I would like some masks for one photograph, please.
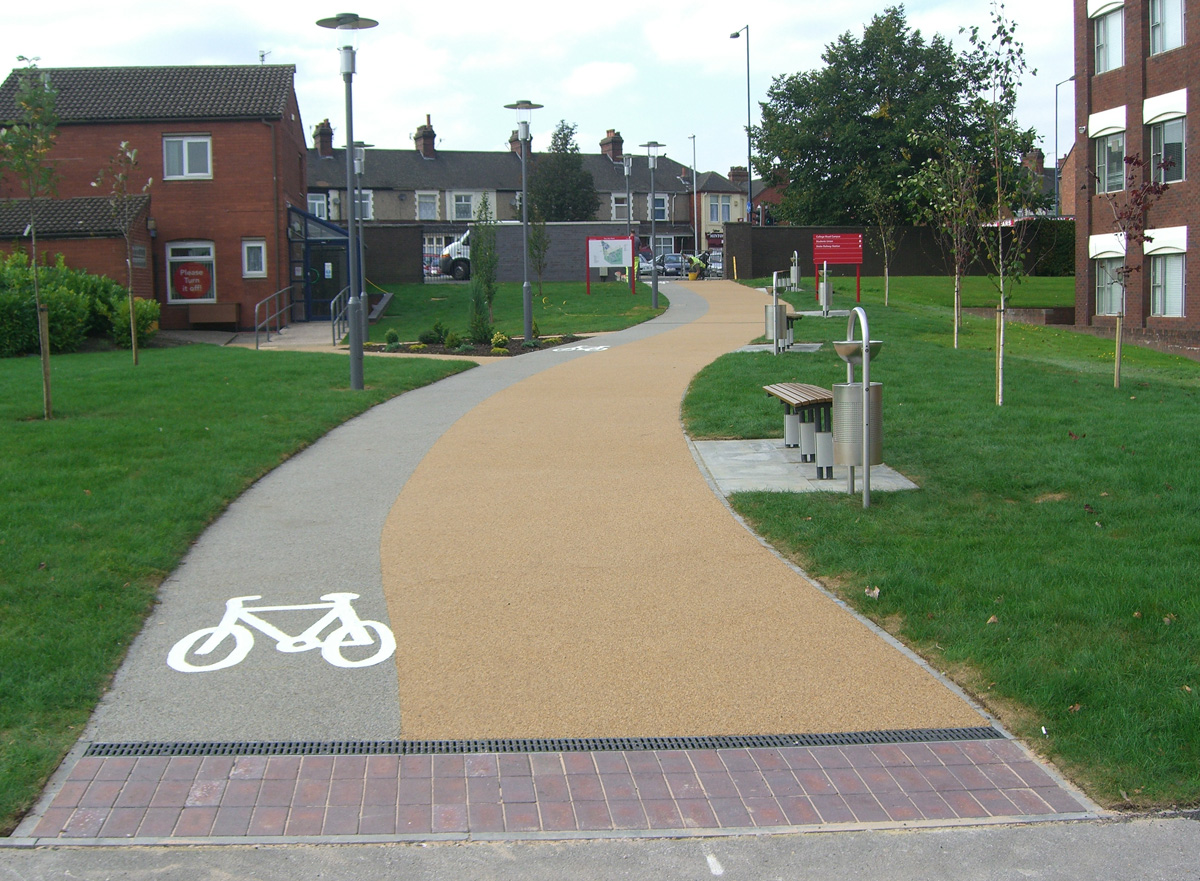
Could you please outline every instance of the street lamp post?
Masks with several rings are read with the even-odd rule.
[[[746,72],[747,94],[747,222],[753,223],[752,174],[751,156],[752,152],[751,139],[751,97],[750,74],[749,26],[748,24],[741,29],[730,34],[731,39],[738,39],[744,30],[746,37]]]
[[[543,105],[533,103],[527,100],[520,100],[504,107],[516,111],[518,122],[518,135],[521,147],[522,195],[521,202],[523,245],[522,253],[523,273],[523,321],[524,345],[529,346],[533,342],[532,319],[532,300],[531,287],[528,276],[528,207],[527,184],[527,156],[530,139],[530,123],[533,110],[540,109]]]
[[[347,222],[348,235],[349,297],[347,305],[350,342],[351,390],[363,390],[363,343],[362,304],[359,292],[360,285],[357,261],[357,233],[355,227],[355,205],[353,157],[354,153],[352,83],[355,66],[355,50],[352,45],[340,47],[341,69],[345,86],[346,128],[346,185],[347,193],[345,218]],[[358,30],[376,27],[379,22],[350,13],[340,13],[334,17],[319,20],[317,24],[322,27],[337,30]]]
[[[1059,160],[1059,152],[1058,133],[1059,127],[1058,104],[1059,87],[1064,84],[1075,80],[1075,75],[1071,76],[1055,85],[1055,168],[1054,173],[1055,217],[1061,216],[1060,177],[1061,172]]]
[[[631,189],[631,174],[633,159],[632,155],[624,155],[622,159],[624,170],[626,186],[627,230],[627,237],[632,237],[632,212]]]
[[[363,222],[365,212],[362,208],[362,177],[364,173],[366,149],[374,145],[356,141],[354,149],[355,193],[355,200],[357,223],[357,255],[360,286],[360,305],[362,336],[364,343],[369,337],[369,299],[366,294]]]
[[[658,309],[658,284],[656,230],[656,208],[655,171],[657,163],[658,150],[666,146],[653,140],[647,143],[639,145],[647,149],[650,174],[650,203],[651,225],[651,245],[652,259],[651,263],[652,277],[652,308]]]
[[[692,176],[693,204],[693,224],[694,246],[694,256],[699,259],[701,251],[700,247],[698,201],[698,186],[696,156],[696,135],[693,134],[688,137],[692,141],[693,151]]]

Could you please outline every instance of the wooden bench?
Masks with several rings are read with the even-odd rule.
[[[818,479],[833,479],[832,410],[833,396],[830,390],[810,384],[792,383],[778,383],[762,387],[766,393],[782,401],[785,407],[784,428],[785,447],[800,448],[801,462],[816,462]]]
[[[240,303],[194,303],[188,305],[188,321],[193,324],[221,323],[226,324],[232,324],[236,327],[240,327]]]

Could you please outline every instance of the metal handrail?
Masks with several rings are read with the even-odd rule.
[[[332,335],[332,345],[337,346],[340,340],[347,334],[349,329],[348,314],[349,293],[350,289],[348,285],[340,291],[336,297],[331,300],[330,304]]]
[[[255,348],[259,349],[259,330],[265,330],[266,336],[266,342],[270,342],[272,321],[274,324],[275,333],[279,333],[283,326],[280,317],[290,306],[290,296],[285,299],[283,295],[292,293],[290,285],[269,296],[255,305]],[[263,315],[264,310],[268,313]]]

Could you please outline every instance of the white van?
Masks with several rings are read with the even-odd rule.
[[[469,241],[470,231],[466,231],[459,239],[452,242],[443,249],[440,256],[439,267],[442,276],[446,276],[462,281],[470,278],[470,254]]]

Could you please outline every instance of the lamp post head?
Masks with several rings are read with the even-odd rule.
[[[504,105],[505,109],[516,110],[518,125],[518,137],[521,142],[528,141],[530,136],[529,129],[533,111],[544,106],[525,99],[521,99],[513,103]]]
[[[730,39],[738,39],[744,30],[748,34],[749,24],[740,29],[730,34]]]
[[[651,141],[640,146],[647,149],[650,169],[655,168],[657,163],[658,151],[667,145],[661,144],[656,141]]]
[[[333,17],[318,20],[316,25],[329,29],[344,29],[353,30],[374,28],[380,23],[375,20],[359,16],[355,13],[340,13]]]

